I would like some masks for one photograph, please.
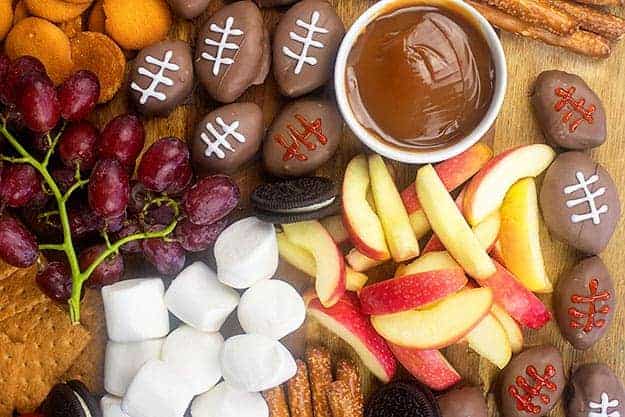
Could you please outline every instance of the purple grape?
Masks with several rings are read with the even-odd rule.
[[[22,114],[24,123],[28,129],[34,132],[41,133],[47,132],[56,126],[60,118],[60,107],[57,95],[53,84],[50,79],[39,74],[31,74],[21,78],[16,87],[16,91],[20,92],[16,96],[16,108]]]
[[[115,218],[121,216],[124,212],[127,206],[129,199],[129,181],[128,174],[122,166],[117,160],[107,159],[97,161],[91,175],[88,190],[88,198],[89,204],[96,214],[105,219]]]
[[[61,230],[59,215],[44,216],[46,217],[40,216],[44,211],[41,207],[36,207],[30,204],[20,209],[20,216],[28,228],[30,230],[40,239],[54,239],[58,237]]]
[[[101,230],[112,233],[116,233],[123,228],[127,218],[125,211],[123,214],[117,217],[109,218],[104,221],[104,228]]]
[[[190,164],[186,163],[179,166],[179,167],[176,171],[175,176],[173,182],[169,185],[165,191],[166,194],[170,196],[179,196],[183,194],[191,185],[193,178],[193,172]]]
[[[204,178],[191,187],[187,193],[184,204],[184,208],[191,222],[198,225],[207,225],[215,222],[223,218],[231,212],[238,204],[240,197],[240,192],[238,186],[234,183],[230,177],[223,175],[212,175]]]
[[[166,137],[158,140],[150,146],[144,154],[139,164],[137,175],[138,180],[144,185],[146,189],[156,192],[164,192],[170,187],[175,186],[180,180],[179,176],[182,174],[187,177],[182,180],[187,181],[188,175],[186,166],[189,164],[189,150],[187,145],[179,139],[172,137]]]
[[[122,256],[119,254],[112,254],[96,268],[86,282],[87,286],[91,288],[98,288],[103,286],[112,284],[118,281],[122,278],[124,271],[124,265]],[[79,259],[80,267],[83,272],[106,250],[106,245],[96,245],[86,249],[80,254]]]
[[[104,228],[105,223],[100,217],[96,215],[86,206],[80,206],[76,207],[71,207],[68,211],[68,217],[72,236],[79,240],[95,233]]]
[[[227,225],[227,221],[223,219],[211,224],[203,226],[193,224],[187,218],[178,223],[174,232],[176,239],[187,252],[197,252],[207,250],[213,245],[220,233],[224,230]]]
[[[38,59],[31,56],[22,56],[11,62],[3,82],[0,86],[0,101],[6,104],[15,104],[15,93],[18,82],[24,77],[31,74],[35,74],[43,76],[47,76],[45,68],[43,64]]]
[[[59,86],[58,93],[61,115],[66,121],[78,121],[83,119],[89,115],[95,107],[99,98],[100,92],[100,84],[98,78],[93,72],[86,70],[79,70],[73,74]]]
[[[174,241],[166,241],[161,238],[144,239],[141,243],[144,256],[162,275],[174,275],[181,271],[184,266],[186,260],[185,251],[179,243]],[[155,231],[164,228],[160,225],[155,225],[150,227],[149,231]]]
[[[8,75],[10,69],[11,63],[8,57],[4,54],[0,54],[0,103],[7,104],[4,99],[5,93],[5,82]]]
[[[38,256],[38,247],[36,237],[17,219],[5,213],[6,214],[0,215],[0,258],[10,265],[20,268],[24,268],[34,264]]]
[[[136,234],[142,232],[142,231],[137,222],[133,220],[127,222],[116,234],[116,239],[119,240],[128,236]],[[134,254],[142,252],[141,243],[139,240],[135,240],[122,245],[120,249],[122,253],[129,254]]]
[[[45,268],[36,274],[36,282],[43,293],[56,302],[66,302],[71,297],[72,285],[70,269],[66,262],[60,261],[52,261],[47,264]]]
[[[48,138],[48,134],[35,133],[31,133],[30,138],[30,146],[35,152],[37,154],[42,156],[46,154],[49,149],[51,144]]]
[[[20,164],[8,164],[3,168],[0,180],[0,200],[10,207],[18,208],[30,202],[41,190],[41,182],[38,172],[29,164],[24,163]]]
[[[134,170],[136,160],[143,148],[145,141],[145,131],[142,122],[137,116],[130,114],[125,114],[116,117],[107,123],[102,132],[97,151],[98,157],[102,158],[117,159],[126,169],[130,171]]]
[[[80,121],[69,125],[61,136],[58,149],[60,159],[67,168],[75,168],[77,164],[82,172],[90,171],[95,163],[95,148],[98,137],[98,131],[92,124],[86,121]]]
[[[69,188],[76,182],[75,173],[74,169],[66,168],[58,168],[51,171],[51,175],[62,194],[66,193]]]
[[[130,195],[128,208],[131,213],[136,214],[141,213],[146,204],[154,197],[151,192],[145,189],[145,187],[139,182],[135,180],[132,180],[131,183]]]

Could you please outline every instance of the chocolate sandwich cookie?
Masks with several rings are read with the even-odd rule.
[[[479,388],[468,386],[450,390],[446,393],[438,397],[437,400],[441,415],[441,417],[488,417],[488,410],[484,396]]]
[[[564,404],[567,417],[616,417],[625,415],[625,390],[621,381],[607,365],[599,363],[594,363],[581,366],[573,374],[565,391],[564,398]]]
[[[95,399],[81,381],[74,380],[66,383],[59,383],[53,387],[46,398],[41,405],[40,410],[45,417],[102,417],[101,411]]]
[[[364,417],[440,417],[440,411],[432,393],[427,387],[413,383],[395,382],[386,385],[373,394],[365,406]]]

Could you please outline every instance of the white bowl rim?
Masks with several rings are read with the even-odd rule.
[[[507,68],[505,56],[501,42],[494,29],[486,19],[473,7],[461,0],[381,0],[366,10],[352,25],[341,42],[335,63],[334,78],[336,97],[339,109],[347,125],[362,142],[375,152],[383,156],[400,162],[412,164],[420,164],[440,162],[462,153],[481,139],[493,125],[501,109],[504,99],[507,86]],[[388,10],[392,10],[395,4],[399,8],[408,7],[416,5],[436,5],[457,7],[468,13],[477,23],[488,44],[495,65],[495,86],[491,103],[484,117],[471,133],[451,145],[438,149],[411,151],[406,151],[385,143],[376,135],[369,131],[359,123],[353,112],[347,96],[345,78],[347,59],[355,42],[369,23]]]

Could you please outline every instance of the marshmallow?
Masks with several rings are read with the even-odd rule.
[[[219,282],[215,273],[205,264],[201,262],[196,262],[183,270],[172,282],[165,295],[165,303],[170,311],[185,323],[199,330],[206,332],[214,332],[218,331],[232,311],[237,307],[240,298],[237,292]]]
[[[184,376],[189,382],[195,395],[205,392],[212,388],[221,378],[221,370],[219,360],[219,354],[224,342],[223,337],[218,333],[203,333],[189,326],[183,325],[169,335],[164,343],[162,353],[162,359],[176,371]]]
[[[121,405],[122,411],[132,417],[183,417],[194,395],[189,382],[185,377],[177,372],[168,363],[158,360],[153,360],[146,363],[138,372],[128,388]]]
[[[279,257],[277,241],[273,224],[264,222],[254,217],[248,217],[232,224],[221,233],[214,244],[214,253],[216,261],[218,277],[221,282],[234,288],[241,289],[247,288],[262,280],[271,278],[277,270]]]
[[[121,399],[110,395],[106,395],[100,399],[100,406],[102,417],[130,417],[124,413],[121,409]]]
[[[109,339],[119,342],[133,342],[164,337],[169,333],[169,316],[164,301],[164,286],[161,279],[156,278],[152,279],[135,279],[122,281],[102,288],[102,294],[104,305],[107,328]]]
[[[121,397],[125,394],[128,386],[138,371],[147,361],[160,358],[162,346],[165,339],[154,339],[145,341],[128,343],[121,343],[110,341],[107,343],[105,355],[104,378],[104,382],[105,390],[109,393]]]
[[[231,337],[225,342],[220,354],[221,367],[224,380],[236,389],[251,392],[263,391],[281,384],[294,376],[297,370],[295,362],[290,352],[279,342],[258,334],[245,334]]]
[[[238,308],[238,319],[245,333],[254,333],[263,335],[275,340],[278,340],[301,327],[305,319],[305,305],[303,299],[293,287],[285,281],[275,280],[262,280],[244,292],[241,298]]]
[[[235,389],[225,382],[221,382],[211,390],[195,398],[191,406],[191,417],[268,417],[269,411],[267,404],[260,393],[251,393],[240,391]]]

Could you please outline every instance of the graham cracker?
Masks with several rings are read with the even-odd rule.
[[[36,267],[21,269],[2,269],[0,283],[0,322],[14,315],[27,310],[40,303],[47,301],[47,297],[39,289],[35,281]]]
[[[0,394],[0,417],[11,417],[14,409],[14,400],[17,389],[18,389],[16,376],[21,362],[23,361],[23,356],[25,349],[25,344],[12,342],[10,338],[5,333],[0,333]]]

